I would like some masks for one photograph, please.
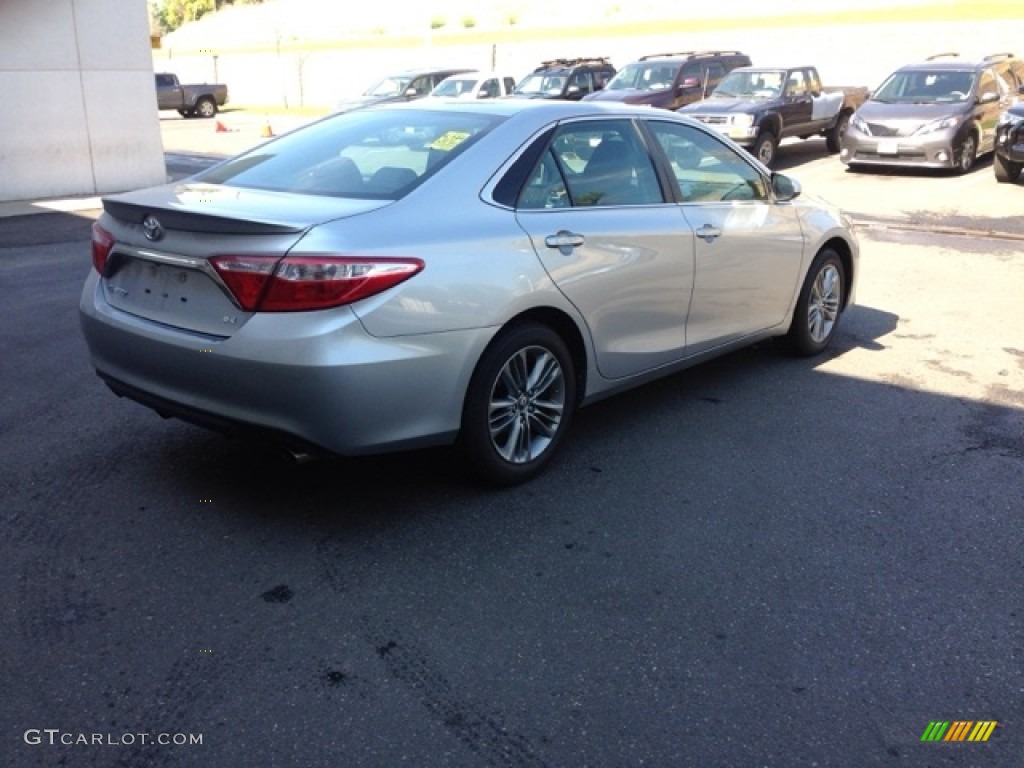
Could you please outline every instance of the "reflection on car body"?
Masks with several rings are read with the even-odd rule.
[[[588,103],[473,100],[388,106],[336,115],[261,145],[183,182],[106,198],[93,235],[93,265],[80,301],[82,326],[96,370],[114,391],[158,410],[215,428],[259,432],[295,448],[353,455],[456,441],[481,475],[499,484],[524,481],[544,469],[562,441],[576,407],[761,339],[780,336],[799,354],[814,354],[829,345],[858,278],[858,247],[845,216],[826,204],[801,195],[797,182],[770,172],[729,141],[685,117],[659,110]],[[160,240],[147,240],[144,219],[160,224]]]

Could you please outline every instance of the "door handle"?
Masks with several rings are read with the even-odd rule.
[[[705,223],[701,228],[695,231],[696,236],[702,239],[707,243],[711,243],[722,234],[722,230]]]
[[[548,235],[545,239],[545,245],[550,248],[557,249],[564,255],[570,255],[575,247],[582,246],[585,241],[583,236],[566,230],[562,230],[553,235]]]

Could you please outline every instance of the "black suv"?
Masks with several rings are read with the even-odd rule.
[[[618,101],[630,104],[640,104],[674,110],[705,98],[731,69],[752,64],[750,57],[738,51],[690,51],[645,56],[621,69],[603,91],[587,98],[587,100]]]
[[[607,58],[556,59],[544,62],[518,84],[510,97],[544,99],[579,100],[604,88],[616,73],[616,69]]]

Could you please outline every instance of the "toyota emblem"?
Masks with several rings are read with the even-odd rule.
[[[164,235],[164,229],[158,220],[153,215],[147,215],[142,222],[144,236],[150,241],[159,241]]]

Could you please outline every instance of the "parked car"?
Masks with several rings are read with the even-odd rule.
[[[1024,167],[1024,85],[1019,85],[1018,94],[1022,99],[1001,114],[997,125],[993,163],[995,177],[998,182],[1014,182],[1018,180]]]
[[[512,93],[516,84],[515,80],[512,76],[484,72],[473,71],[451,76],[441,81],[428,95],[432,98],[464,98],[475,99],[498,98],[506,96]]]
[[[718,85],[707,100],[684,107],[680,111],[722,132],[747,149],[768,167],[773,163],[780,139],[793,137],[805,139],[815,136],[825,136],[828,152],[839,152],[841,138],[853,113],[868,98],[868,88],[858,86],[823,86],[815,66],[800,66],[785,68],[742,67],[732,70]]]
[[[978,156],[993,151],[999,115],[1011,105],[1015,97],[1009,57],[1002,54],[979,61],[963,61],[955,54],[940,54],[923,62],[905,66],[892,73],[854,114],[842,140],[840,160],[851,168],[872,165],[951,168],[965,174],[972,168]]]
[[[523,481],[542,471],[562,442],[577,407],[765,338],[780,337],[798,354],[819,354],[834,337],[843,310],[854,301],[859,247],[846,218],[835,208],[801,194],[798,182],[767,170],[736,145],[700,124],[668,111],[619,105],[498,99],[461,102],[421,101],[329,116],[175,184],[106,197],[92,235],[92,267],[79,303],[82,328],[95,369],[113,391],[157,410],[215,428],[266,433],[295,450],[361,454],[456,441],[481,475],[501,485]],[[424,136],[418,147],[391,147],[380,138],[397,132]]]
[[[590,94],[600,91],[616,73],[615,68],[607,58],[596,58],[558,59],[544,62],[517,84],[511,95],[515,98],[574,100],[580,100]]]
[[[602,92],[587,97],[588,100],[617,101],[632,104],[640,104],[674,110],[705,98],[728,72],[737,67],[751,65],[750,57],[738,51],[689,51],[645,56],[621,69]]]
[[[474,71],[466,68],[443,68],[439,69],[418,69],[399,72],[378,79],[359,96],[344,99],[337,104],[334,111],[342,112],[385,103],[406,102],[425,97],[442,81],[450,76]]]
[[[182,84],[174,73],[155,73],[155,85],[159,110],[176,110],[184,117],[194,117],[213,118],[217,113],[219,108],[224,106],[228,101],[229,96],[228,87],[223,84]]]

